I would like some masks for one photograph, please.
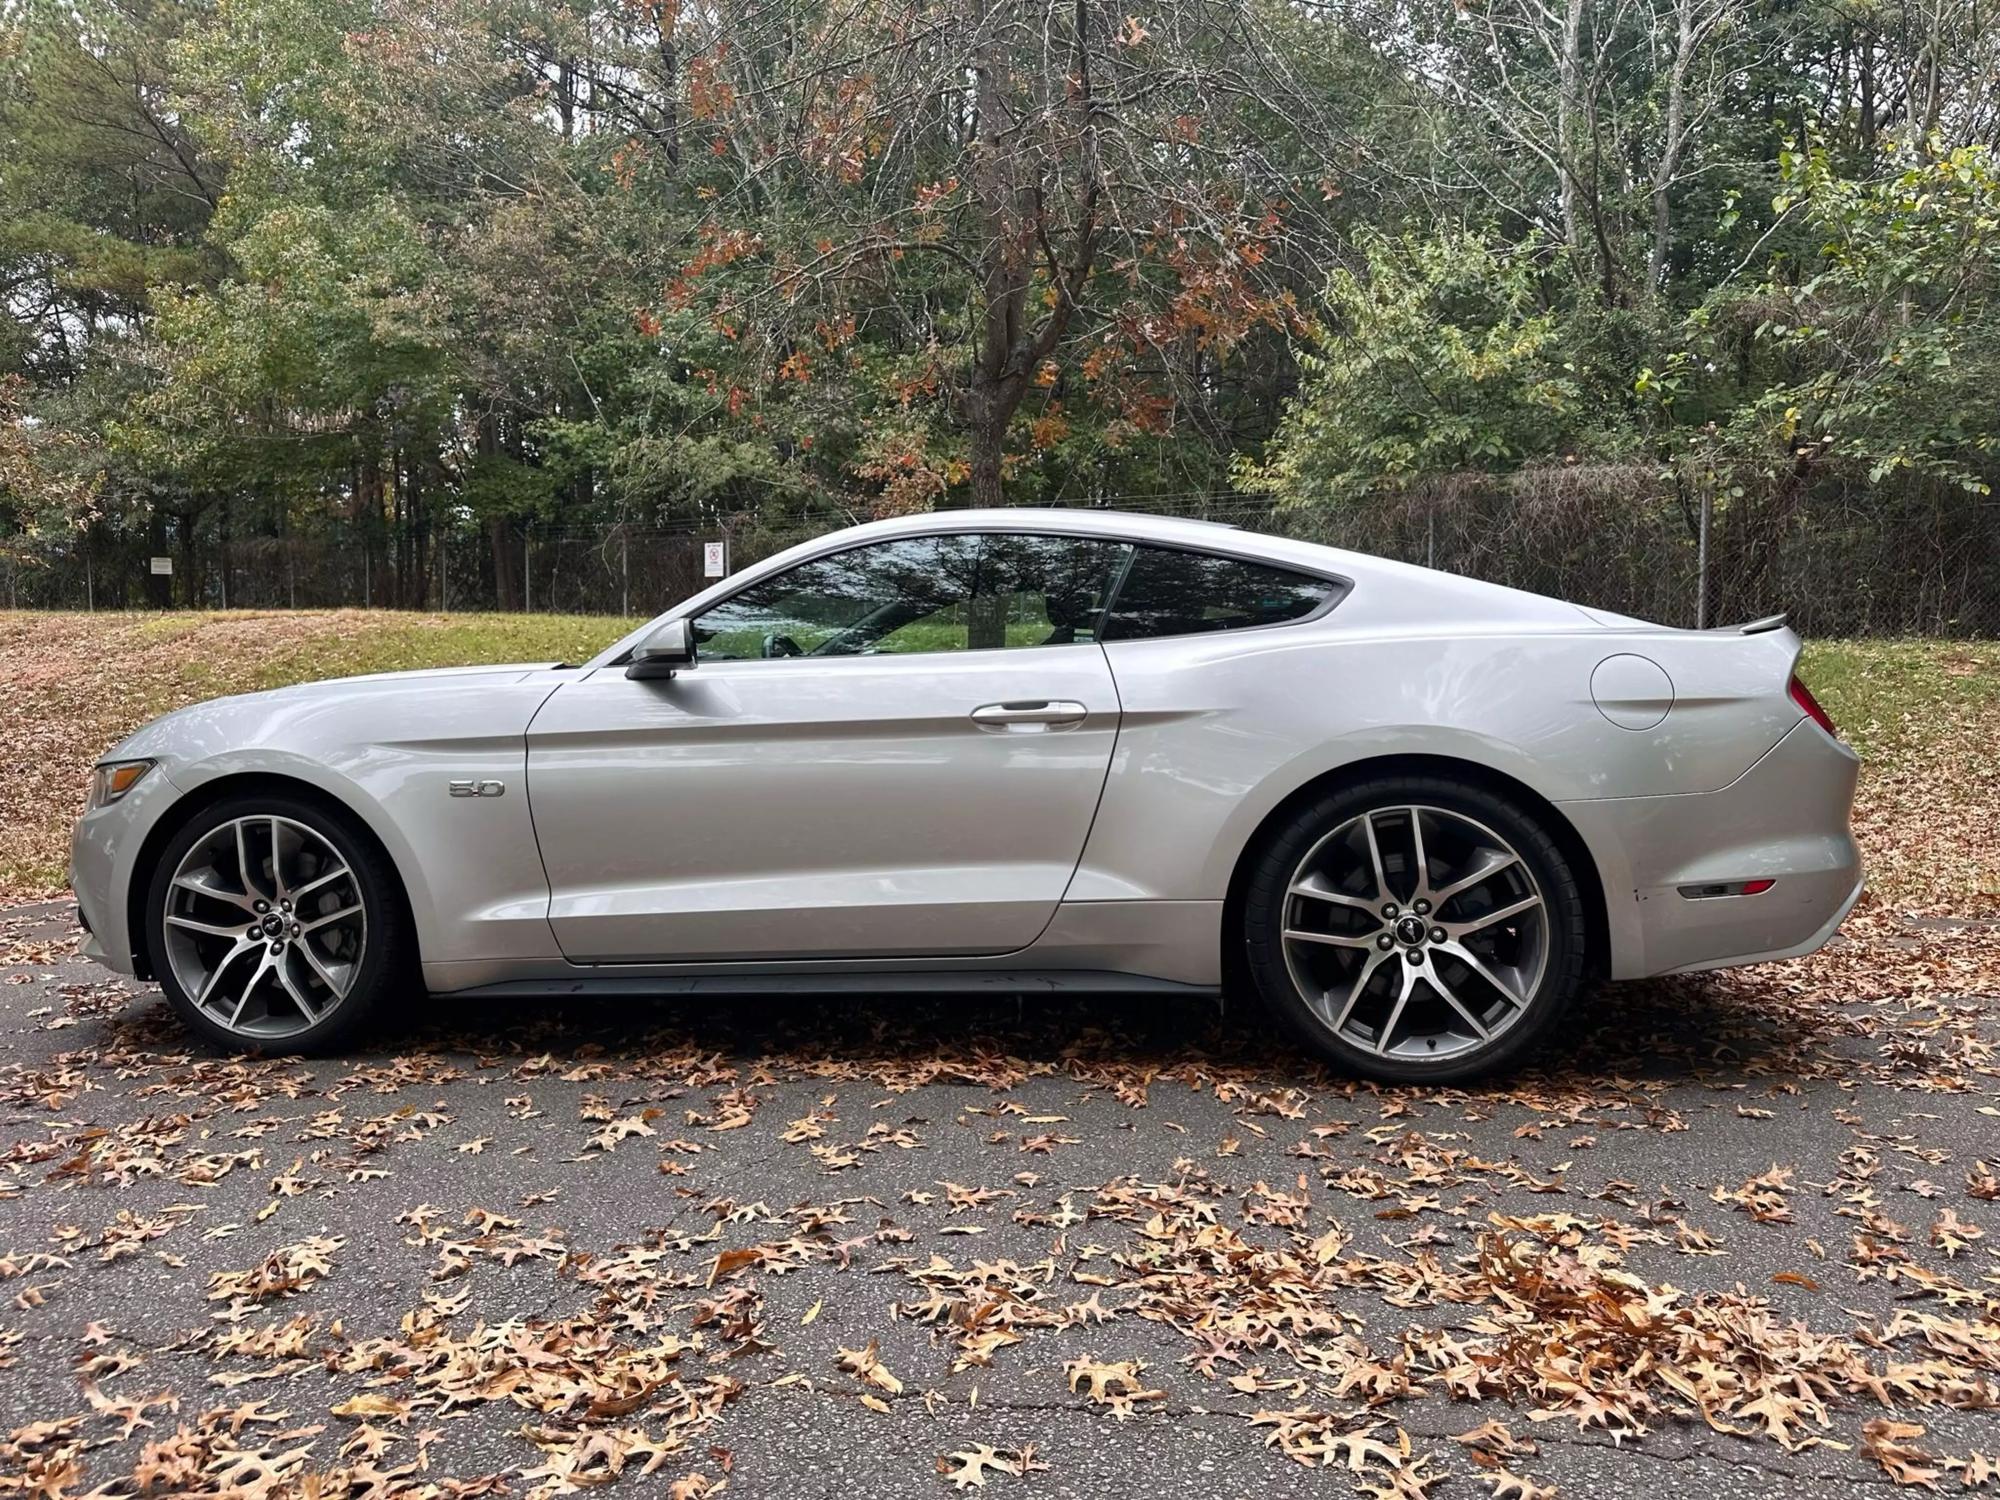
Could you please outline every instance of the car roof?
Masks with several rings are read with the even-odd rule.
[[[949,523],[960,518],[975,518],[975,524],[984,530],[1008,523],[1036,525],[1039,518],[1058,517],[1076,521],[1082,529],[1122,530],[1137,525],[1142,527],[1157,523],[1169,526],[1185,526],[1233,531],[1242,529],[1237,524],[1203,517],[1183,517],[1111,507],[1072,507],[1025,505],[922,512],[903,519]]]
[[[1346,563],[1371,561],[1335,548],[1252,531],[1228,522],[1108,509],[1022,506],[929,511],[863,523],[821,537],[820,542],[837,540],[842,546],[890,537],[984,531],[1003,531],[1093,535],[1167,545],[1180,545],[1291,562],[1321,571],[1342,569]]]

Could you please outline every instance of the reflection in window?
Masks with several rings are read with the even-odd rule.
[[[1127,544],[1090,538],[996,533],[909,538],[859,547],[809,561],[744,590],[698,617],[694,626],[701,655],[726,660],[799,656],[929,652],[1084,643],[1096,640],[1111,582],[1130,550]]]
[[[1101,636],[1107,641],[1175,636],[1281,623],[1314,613],[1341,587],[1332,581],[1240,559],[1139,545]]]

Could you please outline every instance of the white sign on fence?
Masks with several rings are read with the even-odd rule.
[[[173,559],[169,556],[151,556],[150,561],[150,574],[160,576],[171,576],[173,572]]]
[[[704,542],[703,561],[703,578],[721,578],[727,576],[728,571],[727,552],[727,543],[722,541]]]

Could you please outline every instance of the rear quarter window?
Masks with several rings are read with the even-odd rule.
[[[1136,548],[1128,570],[1118,586],[1101,636],[1106,642],[1176,636],[1280,624],[1312,616],[1345,590],[1338,581],[1238,558],[1142,545]]]

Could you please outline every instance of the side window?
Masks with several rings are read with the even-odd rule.
[[[991,533],[908,538],[861,547],[809,561],[736,594],[695,619],[695,636],[702,656],[722,660],[818,655],[895,654],[1064,644],[1096,641],[1109,586],[1130,548],[1097,539]]]
[[[1130,549],[1127,544],[1090,538],[1004,533],[943,537],[940,560],[956,602],[947,609],[901,626],[880,638],[876,648],[883,651],[993,649],[1096,642],[1100,637],[1102,615],[1112,582]]]
[[[1101,637],[1108,641],[1174,636],[1281,623],[1312,614],[1336,594],[1340,584],[1260,563],[1208,554],[1138,546]]]

